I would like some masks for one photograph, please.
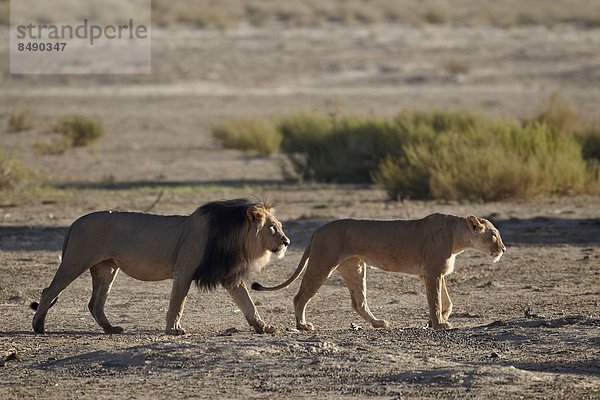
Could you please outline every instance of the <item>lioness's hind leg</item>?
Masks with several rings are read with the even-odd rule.
[[[42,291],[40,302],[37,305],[36,310],[32,322],[33,330],[37,333],[44,333],[45,329],[45,319],[48,311],[56,302],[61,292],[88,268],[84,266],[75,266],[63,260],[60,265],[50,285]]]
[[[297,294],[294,298],[294,304],[297,329],[307,331],[314,331],[314,326],[310,323],[306,322],[306,318],[305,314],[307,304],[317,292],[335,268],[337,264],[329,265],[322,263],[312,257],[309,260],[300,288]]]
[[[122,327],[111,325],[104,312],[105,303],[113,282],[119,270],[117,266],[111,261],[104,261],[92,267],[90,270],[92,277],[92,284],[93,286],[92,295],[88,305],[89,310],[96,321],[103,329],[107,333],[115,334],[124,332]]]
[[[388,321],[376,318],[369,309],[367,301],[366,284],[366,265],[355,258],[344,261],[336,270],[342,275],[351,294],[352,306],[355,311],[375,328],[384,328],[389,326]]]

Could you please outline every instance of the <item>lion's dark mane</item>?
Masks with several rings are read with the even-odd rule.
[[[199,213],[207,218],[207,238],[202,257],[193,277],[198,287],[207,291],[214,290],[218,285],[231,286],[239,283],[248,273],[250,261],[248,257],[245,240],[246,235],[244,231],[247,227],[247,209],[254,206],[262,207],[262,204],[245,199],[235,199],[233,200],[216,201],[205,204],[194,212]]]

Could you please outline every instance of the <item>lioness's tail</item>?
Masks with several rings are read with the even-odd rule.
[[[310,252],[313,238],[311,240],[306,248],[297,268],[294,272],[290,278],[281,284],[273,287],[263,287],[260,283],[256,282],[252,283],[251,288],[258,291],[273,291],[278,290],[284,288],[288,286],[296,280],[305,268],[308,260],[310,256]]]

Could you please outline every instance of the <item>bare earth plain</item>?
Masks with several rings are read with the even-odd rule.
[[[589,196],[477,204],[424,201],[392,202],[377,187],[289,183],[281,169],[286,162],[282,156],[258,157],[220,148],[211,138],[210,127],[227,116],[265,115],[312,107],[388,115],[407,108],[472,108],[499,115],[528,116],[555,90],[587,116],[597,117],[600,106],[600,29],[522,27],[513,29],[429,27],[376,26],[287,29],[237,29],[224,32],[180,29],[156,30],[153,35],[153,76],[16,76],[8,74],[8,32],[0,30],[0,138],[2,146],[38,170],[48,186],[22,198],[0,197],[0,398],[58,398],[291,398],[501,398],[600,399],[600,197]],[[278,216],[293,244],[283,260],[275,260],[252,279],[267,284],[281,283],[295,268],[313,230],[334,218],[419,218],[433,212],[487,216],[500,229],[508,251],[496,265],[485,255],[468,251],[461,255],[447,285],[456,308],[450,319],[456,329],[436,332],[426,328],[427,309],[423,286],[416,277],[368,269],[368,296],[373,313],[392,322],[388,329],[372,329],[351,309],[349,295],[340,277],[332,275],[308,307],[307,316],[318,329],[316,333],[296,332],[291,302],[299,283],[275,293],[251,293],[264,319],[281,329],[274,335],[255,335],[223,289],[210,294],[191,289],[183,319],[188,335],[177,337],[163,335],[171,282],[143,283],[120,274],[106,303],[108,319],[126,329],[121,335],[104,335],[87,310],[92,280],[87,272],[64,292],[48,316],[45,335],[32,334],[30,304],[50,282],[58,266],[63,237],[69,224],[81,215],[101,208],[185,215],[209,200],[255,195],[279,201]],[[92,149],[72,149],[61,155],[40,155],[33,150],[36,141],[45,140],[58,116],[79,112],[102,119],[107,133]],[[28,109],[34,128],[24,132],[10,132],[6,129],[10,109]],[[447,70],[450,62],[466,65],[460,75]]]

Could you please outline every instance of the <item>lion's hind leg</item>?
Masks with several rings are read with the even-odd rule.
[[[367,266],[362,262],[355,258],[351,258],[340,264],[337,270],[342,276],[345,281],[351,295],[352,305],[353,309],[365,320],[371,324],[374,328],[385,328],[389,326],[388,320],[378,319],[373,315],[368,306],[366,291],[366,270]]]
[[[119,270],[117,266],[113,261],[107,260],[93,266],[90,270],[92,277],[92,284],[93,286],[92,295],[88,305],[89,310],[96,321],[103,329],[107,333],[115,334],[124,332],[122,327],[111,325],[104,312],[105,303],[113,282]]]
[[[56,302],[62,291],[84,272],[88,268],[85,266],[75,266],[64,259],[63,259],[50,285],[42,291],[40,302],[31,304],[31,308],[36,310],[32,322],[33,330],[37,333],[44,333],[45,329],[45,319],[48,311]]]

